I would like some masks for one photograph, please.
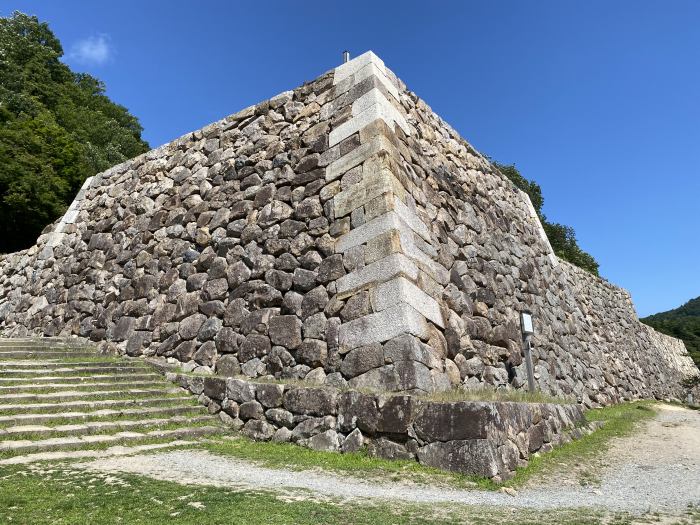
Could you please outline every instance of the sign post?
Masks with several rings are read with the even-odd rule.
[[[521,311],[520,315],[522,336],[523,347],[526,366],[528,383],[528,389],[531,393],[535,391],[535,384],[531,354],[531,337],[534,333],[534,329],[531,312],[527,311]]]

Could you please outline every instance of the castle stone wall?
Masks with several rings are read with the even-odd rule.
[[[462,387],[525,385],[517,314],[524,308],[533,312],[537,334],[534,339],[535,376],[542,391],[573,396],[587,406],[640,397],[681,397],[681,381],[698,373],[680,341],[660,335],[638,321],[628,293],[555,257],[529,200],[400,82],[371,51],[292,91],[281,94],[89,179],[64,217],[46,230],[31,249],[0,257],[0,328],[4,334],[81,335],[130,355],[175,357],[187,369],[221,374],[308,380],[323,384],[419,393]]]
[[[442,288],[442,299],[448,312],[442,353],[456,364],[466,385],[523,386],[526,382],[525,367],[522,361],[518,311],[530,310],[533,314],[536,332],[533,342],[534,373],[539,388],[550,393],[572,395],[588,406],[641,397],[682,397],[681,379],[699,374],[681,341],[664,335],[639,322],[628,292],[555,256],[527,195],[520,191],[412,93],[405,105],[409,122],[417,133],[401,136],[401,161],[419,214],[430,227],[439,262],[449,271],[449,283]]]
[[[525,466],[533,453],[550,451],[554,447],[580,437],[598,427],[586,422],[581,405],[571,404],[467,401],[441,402],[408,395],[379,395],[350,390],[257,382],[235,378],[203,377],[168,372],[167,377],[192,393],[224,422],[254,440],[281,442],[291,442],[317,450],[332,452],[356,452],[364,448],[370,455],[388,459],[416,460],[427,466],[490,478],[499,481],[513,477],[517,467]]]

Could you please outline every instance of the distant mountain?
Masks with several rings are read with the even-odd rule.
[[[685,304],[678,308],[665,312],[658,313],[642,319],[641,321],[663,333],[682,339],[696,364],[700,367],[700,297],[689,301]]]

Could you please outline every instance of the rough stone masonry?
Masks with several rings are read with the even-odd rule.
[[[468,401],[438,402],[402,394],[378,394],[319,387],[291,385],[234,378],[167,373],[167,377],[192,393],[227,425],[256,440],[280,442],[291,442],[317,450],[339,452],[356,452],[365,446],[370,455],[390,459],[416,460],[425,465],[485,477],[499,481],[513,477],[517,467],[526,465],[532,454],[550,451],[553,447],[588,434],[599,426],[586,423],[581,405],[560,404]]]
[[[522,388],[524,383],[518,316],[521,309],[532,310],[536,329],[533,353],[536,382],[544,392],[575,397],[586,407],[643,397],[681,397],[683,381],[698,374],[681,341],[660,334],[639,322],[628,293],[555,257],[529,200],[402,83],[375,54],[368,52],[296,89],[281,94],[88,179],[65,215],[46,229],[31,249],[0,257],[0,325],[3,335],[79,335],[132,356],[173,356],[189,369],[250,378],[303,379],[327,385],[416,393],[484,386]]]

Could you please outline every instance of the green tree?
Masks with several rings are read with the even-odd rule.
[[[700,367],[700,297],[688,301],[688,302],[682,306],[672,310],[655,314],[642,319],[641,321],[661,332],[666,334],[683,340],[691,356],[696,364]]]
[[[86,178],[148,150],[148,144],[141,139],[142,126],[123,106],[113,103],[105,94],[105,86],[101,81],[87,74],[74,72],[59,60],[64,53],[62,46],[47,24],[40,21],[35,17],[15,11],[10,17],[0,19],[0,252],[15,251],[32,245],[44,227],[63,213]]]
[[[521,190],[528,194],[537,213],[543,225],[545,232],[556,255],[565,260],[590,272],[595,275],[599,275],[599,264],[592,256],[580,248],[576,239],[575,232],[572,227],[548,221],[542,210],[544,200],[540,186],[536,182],[526,179],[514,165],[505,165],[494,162],[495,167]]]

